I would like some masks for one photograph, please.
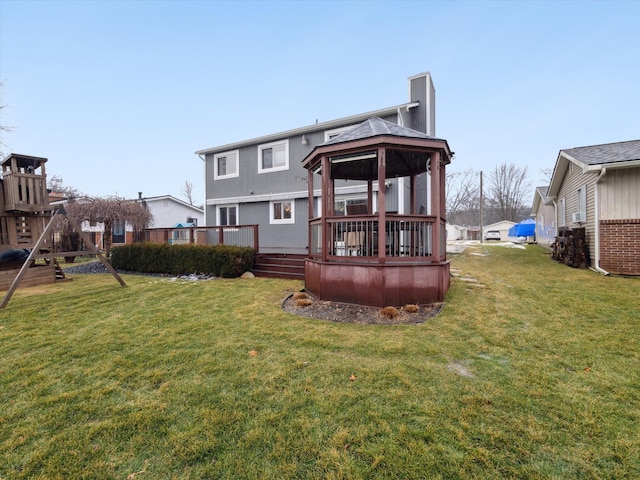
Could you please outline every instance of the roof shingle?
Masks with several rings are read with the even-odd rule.
[[[640,160],[640,140],[628,141],[599,145],[580,147],[569,149],[564,149],[560,151],[587,165],[595,165],[616,163],[636,160]]]
[[[401,137],[415,138],[433,140],[441,140],[418,131],[414,130],[389,122],[378,117],[372,117],[328,141],[321,144],[323,146],[330,145],[382,135],[387,135]]]

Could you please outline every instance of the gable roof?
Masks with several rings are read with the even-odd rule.
[[[640,140],[628,141],[599,145],[580,147],[569,149],[564,149],[560,152],[581,164],[590,166],[599,165],[609,166],[613,164],[635,161],[640,161]]]
[[[507,229],[511,227],[517,223],[512,221],[506,220],[501,220],[501,221],[493,223],[489,225],[483,225],[483,230],[494,229]]]
[[[355,140],[359,140],[373,137],[381,135],[385,135],[397,137],[414,138],[432,140],[443,140],[425,134],[421,132],[381,119],[380,117],[374,116],[346,131],[334,138],[321,144],[321,146],[332,145]]]
[[[600,173],[604,168],[609,169],[640,167],[640,140],[626,141],[607,144],[572,148],[560,150],[549,187],[547,195],[552,199],[556,196],[561,185],[570,161],[581,168],[583,173]]]
[[[284,139],[299,135],[341,127],[353,124],[364,120],[373,116],[384,116],[396,113],[404,109],[408,110],[418,106],[420,102],[409,102],[390,107],[324,122],[317,123],[307,126],[271,134],[242,141],[236,142],[196,151],[195,154],[202,156],[209,154],[213,154],[238,149],[245,146],[261,144]]]
[[[199,213],[204,213],[203,209],[197,207],[177,198],[170,195],[165,195],[161,196],[145,197],[141,199],[147,203],[151,202],[155,202],[163,200],[169,200],[173,202],[194,210]],[[139,198],[135,200],[140,200]]]
[[[548,186],[540,186],[536,187],[532,206],[532,212],[531,210],[532,216],[538,210],[540,203],[545,204],[545,205],[551,203],[552,199],[549,197],[547,195],[549,188]]]

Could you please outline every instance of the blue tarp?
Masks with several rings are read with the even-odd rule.
[[[508,235],[511,237],[527,237],[535,235],[535,219],[529,218],[513,226],[509,230]]]

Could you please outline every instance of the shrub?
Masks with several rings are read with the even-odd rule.
[[[313,303],[311,299],[307,298],[300,298],[296,300],[295,301],[295,305],[301,307],[305,307],[309,306]]]
[[[145,273],[156,273],[176,275],[196,273],[228,278],[238,277],[253,268],[255,259],[255,252],[253,248],[224,245],[173,245],[149,243],[136,243],[136,244],[114,247],[111,253],[111,262],[114,268]]]
[[[293,299],[296,300],[300,299],[304,299],[308,298],[307,294],[303,292],[297,292],[293,295]]]
[[[407,304],[404,309],[405,309],[406,312],[411,313],[417,313],[419,310],[419,306],[414,304]]]
[[[392,319],[396,317],[400,314],[399,310],[395,307],[391,306],[388,306],[383,308],[380,312],[383,316],[389,319]]]

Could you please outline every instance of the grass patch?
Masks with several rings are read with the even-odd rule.
[[[18,290],[5,310],[0,312],[0,478],[126,478],[137,471],[136,480],[163,478],[636,478],[640,477],[640,369],[640,320],[639,279],[608,277],[555,264],[537,245],[521,250],[486,246],[453,257],[452,264],[464,276],[477,279],[483,288],[454,278],[445,306],[437,317],[419,325],[365,325],[319,321],[282,312],[281,300],[302,288],[302,282],[258,278],[193,282],[124,275],[128,287],[122,288],[109,275],[73,275],[74,282]]]

